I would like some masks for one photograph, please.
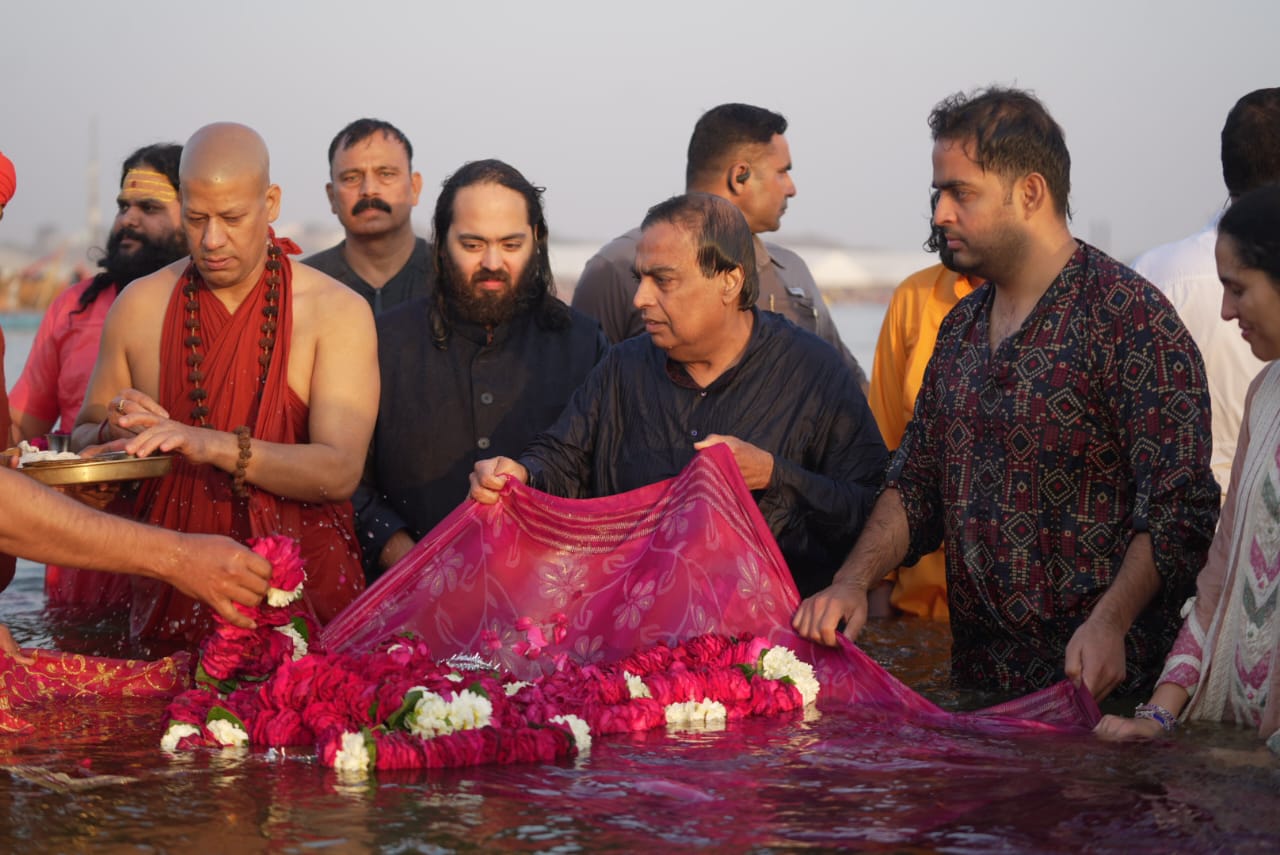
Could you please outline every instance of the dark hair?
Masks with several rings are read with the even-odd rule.
[[[934,216],[941,194],[940,190],[934,189],[930,194],[929,236],[921,247],[927,252],[938,253],[946,246],[945,234],[942,229],[934,223]]]
[[[521,308],[533,311],[536,322],[545,329],[566,329],[572,321],[567,305],[557,298],[548,252],[549,231],[542,206],[543,188],[532,184],[517,169],[498,159],[487,159],[467,163],[447,178],[437,199],[433,219],[434,285],[435,297],[430,319],[433,342],[441,349],[446,348],[450,327],[445,305],[446,278],[452,269],[448,256],[448,233],[453,221],[455,200],[460,189],[479,184],[495,184],[516,192],[524,198],[535,245],[530,261],[532,290],[530,297],[521,299]]]
[[[696,124],[688,146],[686,173],[686,188],[694,187],[701,178],[722,168],[723,162],[745,145],[768,145],[775,135],[784,135],[788,126],[786,118],[779,114],[760,107],[738,103],[728,103],[713,108],[702,115]]]
[[[657,223],[668,223],[686,232],[695,240],[699,270],[708,278],[740,267],[743,272],[743,282],[739,297],[739,308],[748,310],[756,303],[759,287],[753,236],[742,212],[730,202],[712,194],[694,192],[673,197],[650,208],[641,224],[642,231]]]
[[[1268,275],[1276,287],[1280,289],[1280,184],[1270,184],[1247,192],[1236,200],[1223,215],[1218,226],[1219,235],[1228,235],[1233,241],[1241,265],[1247,268],[1259,270]]]
[[[956,93],[938,103],[931,112],[928,122],[935,142],[942,140],[972,143],[972,150],[966,152],[982,169],[1012,181],[1034,172],[1044,177],[1054,201],[1055,212],[1069,218],[1070,158],[1062,129],[1039,100],[1030,92],[1010,88],[990,87],[968,94]]]
[[[1223,178],[1230,195],[1235,197],[1266,184],[1280,181],[1280,88],[1265,88],[1253,91],[1240,98],[1229,113],[1221,133],[1221,155]]]
[[[182,145],[174,143],[156,143],[137,149],[122,163],[120,183],[121,189],[130,170],[146,166],[162,174],[177,193],[179,186],[179,167],[182,151]],[[108,288],[122,289],[128,282],[116,282],[114,277],[105,271],[96,275],[91,283],[81,294],[77,302],[77,307],[71,314],[79,313],[88,309],[102,292]],[[105,256],[99,266],[105,266]]]
[[[410,165],[412,167],[413,148],[407,137],[395,126],[383,120],[368,118],[361,118],[352,122],[342,129],[332,140],[328,150],[328,163],[331,170],[338,149],[347,150],[356,144],[380,133],[401,143],[405,148]]]

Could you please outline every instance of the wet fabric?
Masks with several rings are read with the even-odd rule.
[[[944,320],[912,420],[886,480],[899,490],[912,533],[908,560],[936,548],[945,534],[954,675],[967,684],[1008,691],[1042,687],[1062,678],[1065,646],[1116,577],[1133,536],[1148,533],[1161,589],[1125,635],[1127,681],[1116,691],[1126,695],[1150,686],[1179,627],[1179,609],[1190,592],[1216,525],[1219,501],[1210,466],[1209,400],[1203,365],[1193,342],[1167,299],[1135,273],[1094,248],[1081,244],[1017,331],[990,352],[988,320],[995,289],[988,282],[960,302]]]
[[[0,732],[25,732],[31,726],[22,718],[24,711],[113,698],[170,698],[190,685],[190,655],[184,652],[156,661],[126,660],[44,650],[33,651],[35,663],[29,666],[19,664],[5,654],[0,654]]]
[[[753,328],[739,363],[702,388],[692,381],[685,369],[644,336],[616,344],[571,398],[559,420],[531,443],[518,460],[528,468],[532,487],[560,496],[576,498],[617,494],[675,476],[694,458],[694,444],[713,434],[733,436],[774,455],[770,485],[755,493],[761,511],[789,564],[801,593],[806,596],[825,588],[851,548],[868,515],[884,469],[887,452],[864,397],[851,372],[828,345],[776,314],[752,310]]]
[[[1087,693],[1066,683],[980,714],[949,715],[896,680],[850,642],[831,649],[799,638],[789,626],[800,597],[776,544],[725,445],[702,451],[678,477],[624,494],[589,500],[561,500],[510,481],[495,505],[466,502],[320,633],[325,648],[337,653],[370,650],[393,633],[415,632],[439,658],[461,653],[488,656],[523,678],[551,670],[560,655],[582,664],[615,661],[648,644],[678,642],[704,633],[752,634],[792,649],[800,658],[813,664],[820,684],[819,705],[865,705],[992,731],[1041,727],[1093,727],[1098,713]],[[561,642],[554,641],[553,626],[567,630]],[[1038,722],[1023,721],[1033,712]]]
[[[137,517],[154,524],[181,531],[230,535],[237,540],[281,534],[299,538],[308,570],[307,597],[321,623],[330,619],[362,591],[364,582],[350,502],[306,503],[282,498],[247,484],[248,499],[232,495],[232,475],[211,465],[195,465],[176,455],[170,475],[146,483],[138,498]],[[265,276],[232,315],[207,287],[198,288],[200,332],[209,426],[226,432],[248,424],[255,439],[281,443],[308,442],[308,407],[286,383],[292,327],[291,266],[282,256],[278,327],[265,384],[260,381],[259,347],[244,344],[258,342],[266,297]],[[130,633],[135,639],[168,641],[191,647],[210,629],[212,610],[164,583],[139,577],[134,578]],[[160,404],[177,418],[183,418],[191,409],[184,288],[194,269],[189,266],[174,288],[166,313],[161,346]],[[283,247],[297,251],[291,242],[280,242]]]

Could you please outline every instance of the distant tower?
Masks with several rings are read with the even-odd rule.
[[[89,154],[87,168],[87,215],[86,224],[87,232],[84,238],[84,243],[88,244],[92,242],[96,235],[100,234],[101,222],[101,211],[99,205],[99,166],[98,143],[98,121],[96,115],[91,117],[89,128]]]

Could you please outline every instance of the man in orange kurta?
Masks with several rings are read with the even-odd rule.
[[[974,289],[974,282],[938,264],[912,274],[895,289],[883,322],[875,353],[868,400],[887,447],[894,451],[900,443],[912,415],[925,370],[933,351],[940,324],[952,307]],[[940,549],[922,557],[914,566],[898,568],[890,600],[893,606],[904,613],[939,620],[948,619],[944,552]]]
[[[363,299],[339,283],[286,257],[298,249],[289,241],[276,239],[269,225],[279,211],[280,189],[269,182],[267,149],[258,135],[245,126],[223,123],[203,127],[185,145],[180,168],[182,216],[192,257],[135,282],[119,297],[104,328],[101,351],[74,437],[77,447],[104,442],[136,455],[175,454],[173,473],[142,491],[137,511],[144,519],[170,528],[227,534],[240,539],[277,533],[299,538],[307,568],[306,595],[321,623],[327,622],[364,588],[349,499],[359,481],[377,409],[379,386],[373,316]],[[168,585],[136,581],[131,612],[132,635],[154,650],[197,643],[209,626],[209,613]]]

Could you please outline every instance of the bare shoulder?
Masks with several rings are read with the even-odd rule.
[[[111,308],[111,314],[125,316],[132,318],[155,315],[163,315],[172,292],[188,263],[185,257],[153,273],[133,281],[121,293]]]
[[[318,270],[299,262],[293,262],[293,287],[294,307],[298,317],[304,317],[321,328],[339,324],[345,327],[367,328],[371,336],[374,328],[372,312],[366,300],[350,288]]]

